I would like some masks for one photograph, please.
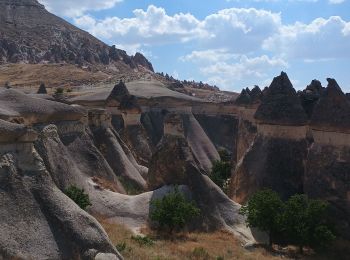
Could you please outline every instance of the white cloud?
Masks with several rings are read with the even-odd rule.
[[[211,64],[207,66],[203,66],[200,70],[203,75],[208,78],[208,82],[222,87],[225,89],[231,89],[239,82],[243,79],[246,78],[254,79],[257,82],[262,82],[265,77],[269,77],[267,73],[272,70],[276,71],[280,71],[288,67],[288,63],[284,60],[280,58],[275,57],[271,58],[266,55],[259,56],[250,58],[245,55],[242,55],[229,61],[218,61]]]
[[[138,9],[134,10],[134,17],[130,18],[125,18],[111,17],[98,21],[89,16],[83,16],[75,19],[75,24],[87,30],[94,35],[108,41],[120,42],[122,44],[160,45],[170,43],[180,43],[195,40],[205,48],[216,49],[225,48],[237,53],[244,53],[254,51],[261,46],[264,40],[268,37],[277,32],[281,25],[281,18],[279,13],[273,13],[269,11],[259,10],[253,8],[245,9],[232,8],[219,11],[200,20],[190,14],[178,13],[170,17],[163,8],[150,5],[146,11]]]
[[[237,53],[245,53],[253,51],[260,48],[263,41],[269,36],[278,31],[278,30],[281,25],[281,18],[280,13],[273,13],[269,11],[252,8],[247,9],[245,8],[233,8],[222,10],[214,14],[208,16],[200,23],[202,30],[206,31],[207,38],[200,40],[205,41],[203,46],[210,48],[226,48]]]
[[[327,19],[321,18],[317,18],[309,24],[306,24],[298,22],[292,25],[285,25],[280,28],[279,32],[265,40],[263,47],[266,50],[276,53],[281,53],[283,57],[305,60],[320,60],[342,58],[350,58],[350,23],[342,20],[342,17],[334,16]]]
[[[86,0],[82,1],[70,0],[39,0],[40,3],[44,4],[47,9],[52,12],[56,14],[71,17],[75,17],[83,15],[87,11],[96,10],[100,10],[112,8],[116,3],[124,1],[122,0]]]
[[[193,15],[180,13],[173,16],[167,15],[164,9],[150,5],[146,11],[139,9],[133,10],[134,18],[126,18],[110,17],[100,21],[95,20],[92,22],[90,18],[82,17],[75,19],[75,24],[87,30],[94,35],[109,41],[117,41],[121,44],[137,44],[150,45],[165,44],[175,42],[184,42],[199,36],[203,33],[200,27],[200,21],[196,19]]]
[[[239,56],[238,55],[230,53],[228,50],[224,49],[207,49],[209,50],[199,51],[192,51],[190,54],[180,57],[180,60],[184,62],[188,61],[197,62],[213,62],[226,61]]]
[[[340,4],[346,1],[344,0],[329,0],[328,2],[331,4]]]

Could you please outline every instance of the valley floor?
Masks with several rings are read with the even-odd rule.
[[[283,258],[278,256],[274,256],[269,252],[261,248],[248,251],[241,246],[239,241],[234,238],[232,234],[222,231],[211,233],[190,233],[182,235],[172,239],[164,239],[149,231],[144,231],[149,239],[139,240],[134,236],[132,232],[125,227],[119,224],[111,223],[98,216],[97,218],[108,234],[113,244],[117,246],[120,252],[125,259],[138,260],[166,260],[189,259],[199,260],[240,259],[255,259],[264,260],[271,259],[275,260]]]
[[[120,224],[112,223],[106,220],[102,217],[96,217],[107,233],[111,241],[115,245],[126,260],[176,260],[180,259],[199,260],[229,260],[233,259],[252,260],[264,260],[293,259],[316,260],[330,260],[335,259],[339,260],[346,259],[349,254],[349,242],[341,241],[336,242],[332,250],[323,253],[315,254],[306,249],[303,256],[297,254],[297,248],[291,247],[284,249],[274,247],[275,251],[273,252],[264,248],[244,249],[238,240],[228,232],[223,231],[219,231],[211,233],[190,233],[178,235],[175,239],[161,237],[149,230],[144,230],[145,239],[141,239],[139,236],[135,236],[132,231]]]

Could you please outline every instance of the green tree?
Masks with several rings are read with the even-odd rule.
[[[251,196],[246,205],[242,206],[240,210],[240,214],[247,216],[247,225],[251,227],[255,227],[259,229],[268,233],[269,237],[269,245],[271,246],[274,241],[274,237],[280,232],[281,228],[281,219],[284,207],[284,205],[282,201],[277,193],[269,189],[265,189],[258,192]]]
[[[81,209],[85,210],[88,206],[92,205],[90,202],[88,194],[85,193],[84,189],[80,189],[77,187],[73,185],[72,185],[65,190],[65,194],[75,202]]]
[[[218,151],[221,161],[228,162],[232,161],[231,160],[231,157],[229,153],[226,149],[219,149]]]
[[[63,94],[64,93],[64,89],[62,88],[57,88],[55,92],[55,94]]]
[[[183,194],[178,190],[176,186],[174,191],[166,195],[160,199],[156,199],[151,202],[152,208],[150,215],[150,219],[158,223],[161,230],[169,229],[171,234],[175,229],[182,229],[192,219],[200,214],[200,210],[196,207],[194,203],[187,200]]]
[[[223,188],[225,183],[231,176],[231,165],[229,162],[221,161],[214,161],[212,168],[212,170],[210,176],[211,180],[218,186],[221,188]]]
[[[283,225],[284,231],[290,243],[297,245],[301,253],[302,253],[304,246],[310,246],[314,248],[323,248],[331,244],[335,237],[328,225],[327,220],[327,210],[328,204],[323,201],[310,199],[305,195],[294,195],[286,202],[283,217]]]

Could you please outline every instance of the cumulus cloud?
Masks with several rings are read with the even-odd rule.
[[[265,82],[266,78],[271,70],[280,71],[288,67],[288,63],[281,58],[275,57],[271,58],[265,55],[254,57],[249,57],[245,55],[239,55],[231,56],[232,58],[228,60],[218,60],[212,59],[210,55],[202,56],[197,54],[204,54],[205,52],[193,52],[194,55],[190,55],[186,57],[191,57],[191,61],[196,61],[201,60],[205,57],[209,59],[206,61],[213,62],[200,68],[201,73],[206,77],[209,83],[221,86],[225,89],[231,89],[236,83],[245,78],[254,78],[258,82]],[[206,52],[211,54],[209,50]]]
[[[207,50],[197,51],[193,51],[189,54],[180,57],[180,60],[184,62],[190,61],[193,62],[200,62],[200,63],[204,62],[206,63],[224,61],[230,60],[230,59],[239,57],[239,55],[231,53],[228,50],[224,49],[209,49]]]
[[[222,10],[214,14],[207,16],[200,24],[201,28],[205,31],[208,37],[204,39],[205,41],[204,45],[207,47],[226,48],[238,53],[244,53],[254,51],[261,47],[262,42],[269,36],[277,31],[281,25],[281,18],[280,13],[273,13],[269,11],[252,8],[247,9],[245,8],[231,8]]]
[[[275,53],[279,53],[283,56],[289,58],[308,60],[320,60],[342,58],[350,58],[350,22],[346,22],[340,16],[334,16],[327,19],[321,18],[317,18],[309,24],[306,24],[298,22],[292,25],[286,25],[281,27],[278,33],[275,34],[264,41],[263,48]]]
[[[133,10],[134,18],[125,18],[111,17],[98,21],[89,16],[80,17],[75,19],[75,24],[87,30],[94,35],[109,41],[117,41],[121,44],[137,44],[150,45],[165,44],[175,42],[186,42],[205,33],[200,27],[200,21],[190,14],[179,13],[172,16],[167,15],[164,9],[151,5],[145,11],[140,9]]]
[[[191,40],[195,40],[204,47],[209,48],[224,48],[229,49],[233,52],[242,53],[253,51],[260,47],[263,41],[269,36],[278,31],[281,25],[281,18],[279,13],[274,13],[264,10],[237,8],[225,9],[210,15],[201,20],[190,14],[178,13],[170,17],[163,8],[150,5],[146,11],[139,9],[133,10],[134,17],[130,18],[124,18],[112,17],[98,21],[87,15],[75,19],[75,23],[79,26],[87,30],[94,35],[109,41],[114,41],[118,40],[121,44],[133,44],[154,45],[186,42]]]
[[[75,17],[83,15],[87,11],[96,10],[100,10],[112,8],[116,3],[124,1],[122,0],[86,0],[82,1],[62,0],[39,0],[40,3],[44,4],[47,9],[59,15],[70,17]]]

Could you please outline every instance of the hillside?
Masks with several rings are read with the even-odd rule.
[[[0,0],[0,63],[29,63],[33,64],[42,63],[62,63],[77,64],[81,65],[86,64],[114,64],[118,67],[127,65],[129,69],[142,68],[150,71],[154,71],[152,65],[142,54],[138,53],[134,56],[128,56],[125,51],[107,45],[86,32],[81,30],[60,18],[48,12],[43,5],[39,4],[37,0]]]

